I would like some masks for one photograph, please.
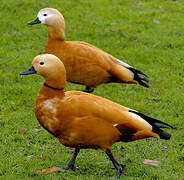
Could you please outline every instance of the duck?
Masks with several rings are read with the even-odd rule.
[[[75,161],[80,149],[100,149],[106,153],[116,170],[116,177],[120,177],[125,167],[125,165],[118,163],[114,157],[110,149],[114,143],[121,142],[129,142],[150,137],[168,140],[172,135],[162,130],[161,128],[173,128],[171,125],[143,114],[135,110],[128,108],[104,98],[93,94],[75,90],[65,92],[64,90],[66,86],[66,76],[67,74],[64,65],[60,59],[54,55],[50,54],[42,54],[35,57],[32,62],[32,66],[27,70],[20,73],[21,75],[37,74],[44,77],[44,82],[37,96],[35,106],[35,114],[37,119],[41,126],[58,139],[61,144],[67,147],[73,148],[75,149],[72,157],[67,166],[55,166],[38,171],[41,174],[45,174],[58,171],[67,170],[75,170]]]
[[[67,41],[65,34],[65,21],[63,15],[57,10],[53,8],[44,8],[39,11],[36,19],[28,23],[29,25],[40,24],[45,24],[48,28],[48,38],[46,42],[45,49],[45,53],[57,55],[64,64],[66,69],[67,75],[67,81],[74,83],[79,84],[85,85],[86,88],[83,91],[88,93],[93,92],[96,87],[101,84],[108,83],[119,83],[138,84],[144,87],[148,88],[148,77],[141,71],[134,68],[128,64],[116,58],[104,51],[88,43],[81,41]]]

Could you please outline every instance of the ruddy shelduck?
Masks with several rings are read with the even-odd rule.
[[[122,106],[107,99],[91,94],[79,91],[70,91],[64,92],[66,81],[66,73],[64,65],[56,56],[49,54],[43,54],[35,57],[32,63],[32,68],[19,74],[24,75],[32,74],[36,73],[44,77],[45,79],[44,83],[36,99],[35,112],[38,121],[45,129],[53,135],[65,146],[75,148],[74,154],[73,155],[67,166],[59,167],[56,166],[42,170],[40,173],[47,173],[55,171],[68,170],[74,170],[74,166],[75,160],[80,150],[84,148],[101,149],[105,152],[112,162],[117,171],[116,176],[118,177],[121,175],[125,165],[119,164],[114,158],[109,148],[115,143],[121,141],[128,142],[150,137],[165,139],[170,139],[171,135],[159,128],[173,128],[170,125],[145,115],[132,109]]]
[[[29,22],[30,25],[37,24],[45,24],[48,28],[48,38],[45,49],[46,53],[53,54],[60,58],[60,59],[64,64],[66,69],[67,75],[67,80],[74,83],[82,84],[86,86],[85,92],[93,92],[94,88],[99,85],[103,83],[112,83],[110,82],[124,83],[139,84],[145,87],[149,87],[147,83],[148,79],[146,75],[142,72],[123,62],[109,54],[98,48],[92,45],[85,42],[79,41],[66,41],[65,30],[65,23],[64,19],[62,15],[58,10],[51,8],[46,8],[40,10],[35,20]]]

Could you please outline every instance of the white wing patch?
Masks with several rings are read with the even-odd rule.
[[[129,108],[127,108],[128,112],[130,110],[131,111],[138,112],[136,110]]]
[[[111,59],[116,63],[120,65],[128,68],[133,67],[128,64],[124,62],[123,62],[120,60],[111,56]]]
[[[115,127],[119,124],[115,124],[113,126]]]
[[[144,124],[145,126],[146,127],[151,130],[152,130],[152,126],[146,121],[138,115],[134,113],[130,112],[129,113],[131,114],[132,118],[133,118],[139,121],[139,122]]]

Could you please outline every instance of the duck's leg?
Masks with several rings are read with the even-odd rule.
[[[69,170],[70,169],[74,171],[75,170],[75,166],[74,166],[76,158],[80,150],[79,148],[75,148],[75,152],[74,150],[72,157],[69,162],[67,166],[60,167],[61,169],[62,171],[62,169],[65,170]]]
[[[72,157],[67,166],[61,166],[63,167],[57,166],[53,166],[49,168],[44,169],[40,171],[37,171],[36,174],[46,174],[55,172],[60,171],[66,170],[70,170],[70,169],[74,171],[75,169],[74,165],[75,163],[76,158],[80,150],[81,149],[76,148],[72,156]]]
[[[121,176],[122,173],[124,168],[125,168],[125,165],[121,164],[118,163],[114,158],[111,151],[109,150],[111,149],[107,149],[106,151],[106,155],[107,154],[109,158],[112,162],[117,171],[116,174],[116,176],[117,178]]]
[[[94,88],[93,87],[89,87],[87,85],[85,90],[78,90],[80,91],[88,93],[92,93],[94,90]]]
[[[95,88],[86,86],[85,92],[90,93],[91,93],[95,90],[93,89]]]

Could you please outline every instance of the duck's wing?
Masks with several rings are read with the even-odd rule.
[[[77,44],[82,46],[81,51],[82,52],[78,51],[83,56],[88,56],[89,58],[88,60],[93,64],[97,65],[106,70],[112,76],[112,80],[119,82],[129,83],[140,84],[140,85],[148,88],[149,87],[148,83],[149,81],[147,75],[145,74],[141,71],[118,59],[109,54],[102,50],[97,47],[85,42],[79,41],[73,41],[73,42],[76,46]],[[85,50],[85,53],[83,53],[83,50]]]
[[[171,128],[173,127],[163,122],[147,116],[134,110],[128,108],[120,105],[109,100],[101,97],[90,94],[74,91],[70,91],[69,93],[71,92],[70,96],[73,97],[70,99],[72,99],[70,103],[72,104],[71,107],[76,110],[75,112],[77,116],[86,115],[91,115],[98,118],[102,118],[113,126],[120,125],[121,127],[134,132],[140,131],[146,129],[156,131],[160,128]]]

